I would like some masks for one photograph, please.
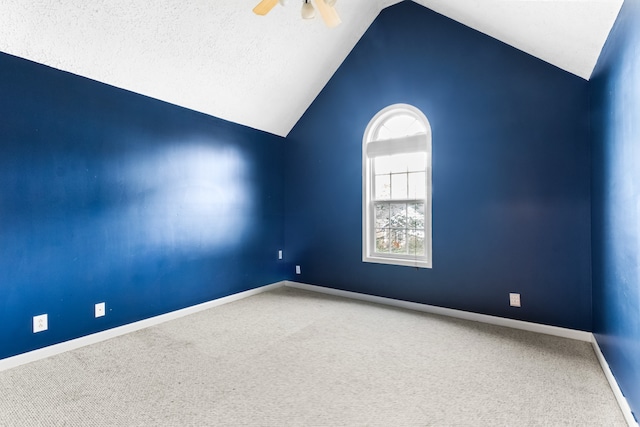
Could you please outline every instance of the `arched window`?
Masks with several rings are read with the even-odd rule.
[[[431,176],[431,127],[423,113],[415,107],[405,104],[395,104],[384,109],[374,116],[367,127],[363,139],[362,159],[363,163],[363,262],[369,262],[430,268],[432,264],[431,222],[431,195],[432,191]]]

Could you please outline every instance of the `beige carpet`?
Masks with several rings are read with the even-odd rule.
[[[0,373],[0,426],[626,426],[625,422],[589,343],[353,301],[289,288],[282,288]]]

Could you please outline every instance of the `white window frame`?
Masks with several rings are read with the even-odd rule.
[[[385,108],[376,114],[369,123],[363,136],[362,155],[362,227],[362,258],[363,262],[386,264],[424,268],[432,268],[432,136],[430,123],[424,114],[416,107],[406,104],[395,104]],[[424,256],[417,256],[413,254],[402,254],[380,253],[375,252],[375,227],[374,182],[375,177],[374,168],[374,156],[409,152],[426,152],[425,189],[425,198],[411,200],[424,201],[425,227]],[[424,134],[385,140],[374,140],[379,128],[390,118],[399,115],[411,115],[421,122],[426,130]]]

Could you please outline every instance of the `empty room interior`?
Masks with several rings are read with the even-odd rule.
[[[638,425],[640,400],[640,0],[477,1],[415,0],[212,1],[3,1],[0,8],[0,409],[1,425],[112,425],[204,425]],[[100,406],[101,421],[74,404]],[[618,411],[612,419],[599,405]]]

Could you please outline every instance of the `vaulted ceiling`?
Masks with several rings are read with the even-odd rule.
[[[285,7],[276,6],[267,17],[261,17],[250,12],[259,0],[76,0],[2,0],[0,7],[0,51],[271,133],[286,136],[382,9],[400,1],[396,0],[338,0],[336,6],[343,23],[335,29],[327,29],[318,18],[308,21],[300,19],[300,0],[288,0]],[[585,79],[589,78],[623,0],[414,0],[418,3]]]

